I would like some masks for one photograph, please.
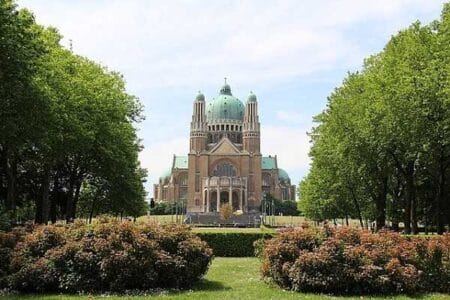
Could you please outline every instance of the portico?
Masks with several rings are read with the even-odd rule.
[[[221,206],[227,204],[231,206],[235,210],[240,210],[243,212],[247,212],[246,198],[247,184],[247,177],[220,177],[214,176],[204,178],[202,183],[203,189],[203,202],[202,212],[219,212]]]

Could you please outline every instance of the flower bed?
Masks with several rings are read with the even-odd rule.
[[[396,233],[384,232],[375,234],[357,229],[347,228],[326,228],[322,229],[305,227],[286,230],[266,242],[262,254],[262,272],[265,277],[271,279],[283,288],[297,291],[339,294],[392,294],[399,293],[412,294],[424,292],[450,292],[450,235],[439,236],[427,238],[421,237],[407,237]]]

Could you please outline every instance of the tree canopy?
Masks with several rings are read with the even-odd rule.
[[[434,228],[441,234],[450,222],[450,19],[450,4],[446,4],[443,9],[441,19],[428,25],[417,22],[393,36],[381,52],[366,59],[362,70],[348,75],[340,86],[329,96],[326,109],[313,120],[317,123],[310,133],[312,144],[310,155],[312,159],[311,171],[299,185],[300,208],[307,216],[316,220],[350,217],[359,219],[362,225],[364,219],[375,220],[378,229],[388,225],[397,230],[402,222],[406,233],[418,233],[420,224],[427,230]]]
[[[144,184],[147,172],[139,166],[138,154],[142,147],[137,139],[135,124],[142,119],[142,106],[136,97],[127,93],[122,75],[75,53],[60,44],[61,36],[55,28],[45,28],[35,23],[32,13],[24,9],[19,10],[13,0],[0,1],[0,210],[18,218],[29,219],[32,213],[37,224],[60,219],[73,220],[77,215],[104,212],[137,216],[146,210]],[[76,210],[79,205],[91,210]]]

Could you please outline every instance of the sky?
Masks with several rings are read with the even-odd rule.
[[[141,164],[150,172],[145,189],[152,195],[153,184],[164,171],[170,168],[173,154],[187,155],[189,144],[189,127],[192,114],[192,103],[199,90],[204,93],[207,101],[216,96],[226,76],[231,87],[233,95],[244,101],[251,90],[258,98],[261,127],[261,149],[264,155],[278,155],[278,165],[289,173],[292,183],[297,184],[308,172],[310,161],[308,154],[310,146],[308,133],[313,125],[312,118],[325,108],[328,96],[342,81],[347,73],[360,69],[364,58],[381,51],[392,35],[418,20],[425,24],[439,18],[443,1],[435,0],[312,0],[308,1],[292,0],[243,0],[188,0],[184,1],[122,0],[18,0],[18,4],[33,11],[39,24],[57,27],[64,38],[62,43],[67,46],[71,43],[75,53],[85,56],[123,74],[127,83],[127,92],[137,96],[144,105],[146,119],[138,125],[138,134],[145,148],[140,155]]]

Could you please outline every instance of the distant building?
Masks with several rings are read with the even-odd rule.
[[[245,105],[238,99],[232,95],[230,86],[225,82],[220,91],[219,95],[206,104],[204,94],[199,93],[193,104],[193,113],[190,131],[190,150],[187,156],[180,156],[174,155],[171,168],[159,178],[159,182],[154,185],[154,200],[159,201],[185,201],[188,212],[217,212],[222,204],[228,203],[236,210],[241,210],[245,213],[255,212],[259,209],[264,192],[272,194],[276,198],[283,200],[295,200],[295,190],[286,171],[278,167],[277,156],[262,156],[260,149],[260,128],[257,97],[251,92]]]

